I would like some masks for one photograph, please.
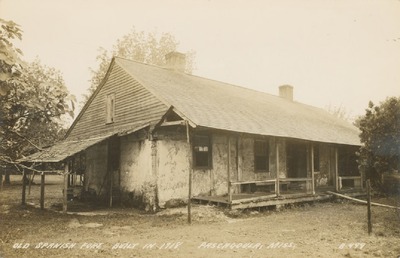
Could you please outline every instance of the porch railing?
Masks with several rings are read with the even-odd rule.
[[[339,176],[338,179],[338,187],[340,191],[343,187],[343,181],[348,180],[352,180],[355,188],[363,188],[362,181],[362,177],[360,176]]]
[[[308,182],[311,182],[312,185],[312,178],[279,178],[279,185],[281,181],[282,182],[284,183],[299,182],[305,182],[306,184],[306,193],[310,194],[313,194],[313,191],[312,191],[309,193],[308,192],[309,189],[307,185]],[[278,195],[280,195],[279,188],[278,186]],[[311,185],[310,188],[311,190]]]
[[[266,197],[277,197],[281,195],[280,192],[280,185],[284,185],[288,186],[289,183],[294,182],[305,182],[307,185],[307,181],[312,183],[312,178],[278,178],[278,179],[256,180],[245,181],[241,181],[229,182],[228,193],[228,203],[232,203],[233,199],[233,195],[232,186],[243,185],[257,184],[260,185],[274,185],[274,194],[263,196]],[[307,194],[313,194],[313,192],[308,193],[307,191]],[[308,190],[308,188],[306,185],[306,190]]]

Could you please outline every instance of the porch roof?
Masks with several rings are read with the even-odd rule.
[[[111,137],[113,135],[105,135],[105,136],[88,139],[71,141],[63,141],[56,144],[50,147],[18,160],[20,162],[40,162],[55,163],[60,162],[71,156],[80,152],[86,149]]]
[[[18,162],[32,162],[55,163],[60,162],[84,150],[113,136],[122,136],[136,132],[140,130],[149,126],[149,123],[139,123],[124,130],[110,132],[107,134],[87,139],[65,140],[57,143],[51,146],[40,151],[23,158],[19,159]]]

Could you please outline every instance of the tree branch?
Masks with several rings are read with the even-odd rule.
[[[28,142],[29,143],[37,149],[41,151],[45,150],[42,148],[41,148],[25,137],[21,135],[21,134],[17,132],[12,130],[11,132],[15,133],[17,135]]]
[[[8,157],[4,156],[0,156],[0,160],[4,162],[15,166],[18,170],[18,171],[22,173],[22,171],[18,168],[21,167],[24,169],[27,169],[35,172],[42,173],[53,173],[55,172],[59,174],[64,174],[64,171],[62,170],[39,170],[32,167],[35,165],[30,166],[30,167],[18,162],[13,161]]]

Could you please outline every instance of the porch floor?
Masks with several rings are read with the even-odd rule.
[[[192,201],[202,204],[210,204],[227,207],[231,209],[241,209],[263,207],[273,206],[294,203],[318,201],[332,199],[335,197],[331,194],[326,193],[326,191],[334,191],[334,188],[328,187],[321,189],[316,189],[316,193],[314,194],[302,192],[288,191],[281,193],[279,197],[274,193],[259,192],[234,194],[232,196],[232,202],[229,203],[227,195],[219,196],[198,196],[192,197]],[[351,196],[361,196],[366,194],[360,189],[342,189],[341,193]]]

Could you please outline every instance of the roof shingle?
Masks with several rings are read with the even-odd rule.
[[[322,142],[355,145],[360,145],[358,129],[353,125],[332,115],[325,110],[307,105],[294,101],[290,101],[277,96],[225,83],[200,77],[172,71],[168,69],[136,62],[116,57],[115,61],[129,74],[167,105],[173,106],[198,126],[244,133],[294,138]]]

